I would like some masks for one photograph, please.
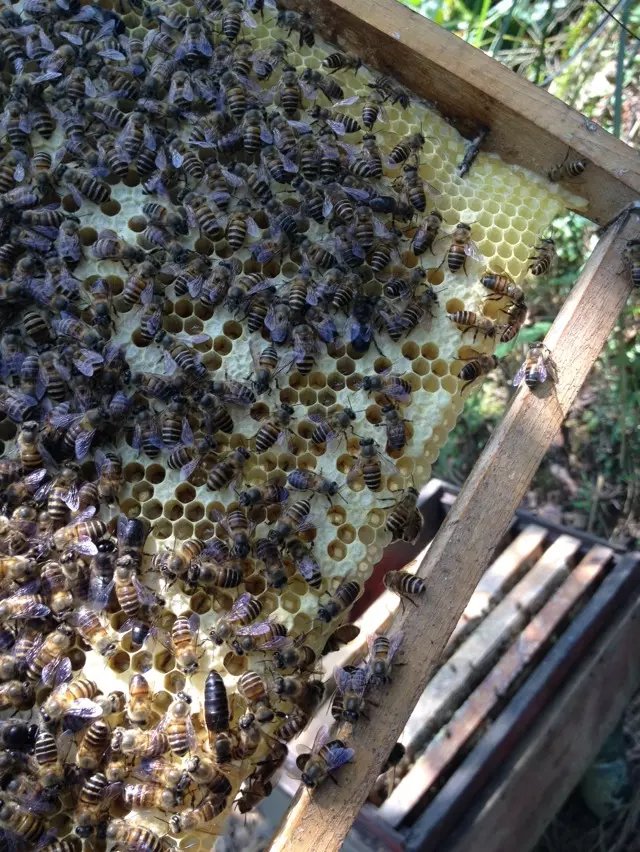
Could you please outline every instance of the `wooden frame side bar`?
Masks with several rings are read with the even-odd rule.
[[[546,384],[535,394],[522,385],[468,478],[448,516],[419,567],[418,573],[427,579],[427,594],[417,606],[408,606],[398,625],[405,635],[403,657],[406,665],[396,668],[393,681],[368,723],[361,722],[353,731],[341,729],[337,734],[355,748],[355,761],[340,771],[340,785],[325,784],[311,796],[305,789],[298,794],[272,846],[272,852],[284,850],[331,852],[339,849],[390,750],[398,738],[442,654],[443,649],[546,452],[613,327],[631,288],[628,272],[621,273],[621,255],[627,239],[638,233],[638,211],[634,209],[615,223],[600,240],[546,338],[558,368],[558,384]]]
[[[571,151],[572,157],[588,159],[588,168],[581,177],[568,183],[567,187],[588,200],[588,208],[578,211],[601,225],[608,222],[625,207],[640,197],[640,154],[543,89],[527,81],[493,59],[394,0],[282,0],[281,6],[311,14],[318,32],[332,42],[357,55],[380,72],[391,74],[412,91],[429,101],[468,138],[475,136],[482,125],[491,129],[483,149],[497,152],[506,162],[523,166],[544,176]]]

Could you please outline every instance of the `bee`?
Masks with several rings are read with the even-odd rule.
[[[197,670],[199,665],[197,652],[198,644],[197,640],[199,623],[199,618],[195,613],[190,616],[178,616],[171,627],[171,652],[175,658],[177,669],[187,675],[193,675]]]
[[[0,709],[3,710],[9,709],[20,710],[28,709],[33,703],[35,696],[33,684],[16,680],[10,680],[0,684]]]
[[[35,813],[22,807],[16,802],[10,800],[2,799],[0,803],[0,824],[9,832],[28,848],[37,848],[41,846],[48,833],[47,822]],[[7,48],[5,43],[2,47]]]
[[[375,425],[385,428],[387,440],[386,448],[386,452],[403,450],[406,445],[408,438],[406,424],[409,421],[401,417],[400,414],[393,403],[388,403],[382,407],[381,411],[383,418],[382,422]]]
[[[421,132],[417,132],[403,138],[392,150],[389,155],[389,165],[398,165],[404,163],[413,153],[417,156],[422,149],[426,140]]]
[[[126,716],[130,724],[138,727],[145,728],[149,725],[154,713],[152,703],[152,695],[148,681],[142,674],[137,673],[131,676],[129,684],[129,695],[126,707]]]
[[[388,636],[380,634],[372,635],[367,638],[369,653],[365,664],[368,674],[368,688],[375,688],[382,687],[391,681],[390,673],[393,661],[403,641],[404,635],[400,630]]]
[[[515,388],[523,382],[532,390],[543,384],[550,378],[553,383],[557,383],[557,370],[548,348],[542,342],[534,342],[529,345],[529,349],[524,362],[519,369],[513,379],[512,384]]]
[[[196,350],[167,332],[162,328],[156,335],[154,339],[165,351],[168,360],[168,364],[176,366],[185,373],[192,375],[196,378],[203,378],[207,372],[206,368],[202,363]]]
[[[306,787],[311,790],[315,789],[329,777],[333,777],[331,773],[352,760],[355,753],[353,749],[349,748],[340,740],[330,740],[330,734],[327,726],[322,726],[318,731],[310,753],[301,753],[296,760],[296,766],[301,772],[301,780]]]
[[[118,516],[117,530],[118,554],[116,562],[117,567],[125,566],[130,570],[139,570],[142,564],[143,548],[151,529],[149,521],[145,518],[128,518],[123,513]]]
[[[245,592],[235,600],[228,614],[218,620],[215,627],[211,629],[209,636],[212,641],[218,645],[233,639],[236,635],[237,628],[247,626],[259,616],[262,610],[262,604],[260,600],[249,593]]]
[[[236,638],[230,643],[236,655],[240,656],[260,650],[268,650],[279,647],[283,642],[287,634],[286,626],[268,619],[236,628]]]
[[[333,77],[329,77],[318,71],[310,68],[306,68],[301,75],[300,79],[305,86],[309,96],[315,96],[315,92],[321,91],[330,102],[341,101],[344,97],[344,92],[341,86],[337,83]]]
[[[123,482],[123,468],[121,456],[111,452],[105,453],[98,448],[95,453],[95,459],[98,476],[98,493],[100,498],[111,504],[117,502],[119,493]]]
[[[155,808],[166,811],[173,809],[178,806],[179,800],[174,791],[164,786],[154,783],[126,784],[122,791],[122,798],[126,806],[133,808],[140,809]]]
[[[215,463],[211,468],[208,475],[206,484],[209,489],[215,491],[221,490],[238,480],[241,475],[245,464],[251,454],[244,448],[240,447],[232,451],[221,461]]]
[[[292,11],[278,11],[277,22],[278,26],[288,29],[287,38],[294,31],[298,32],[299,38],[299,47],[306,46],[313,47],[315,43],[315,37],[311,18],[309,14],[305,12],[299,13]]]
[[[528,311],[526,304],[523,300],[522,302],[515,303],[509,308],[503,311],[507,316],[507,322],[500,327],[501,331],[500,338],[500,342],[507,342],[515,338],[526,319]]]
[[[75,763],[78,768],[82,770],[94,772],[98,770],[102,765],[103,759],[109,747],[111,736],[111,731],[107,722],[103,719],[96,719],[87,729],[82,740],[77,750],[75,758]]]
[[[129,850],[129,852],[165,852],[165,840],[150,829],[122,819],[109,820],[106,830],[106,837],[114,843],[116,847]]]
[[[320,588],[322,581],[322,574],[320,566],[307,545],[296,537],[290,537],[285,542],[285,549],[293,561],[296,569],[302,576],[310,587],[314,588]]]
[[[204,800],[196,807],[178,814],[174,814],[170,819],[170,825],[171,831],[175,834],[181,834],[186,831],[193,830],[198,830],[200,826],[215,819],[219,815],[226,809],[226,796],[210,797]]]
[[[144,261],[136,266],[125,282],[123,291],[120,297],[123,305],[126,309],[130,309],[139,304],[149,304],[154,292],[154,279],[157,274],[157,270],[154,264],[149,261]]]
[[[354,725],[363,713],[365,703],[364,694],[368,686],[369,676],[369,669],[352,666],[344,668],[337,667],[334,671],[334,677],[337,687],[331,706],[331,713],[336,722],[344,721]]]
[[[406,163],[403,167],[403,176],[399,179],[409,204],[418,212],[423,213],[426,209],[426,196],[424,188],[424,183],[418,172],[418,165]]]
[[[306,636],[302,635],[293,640],[288,640],[273,652],[273,664],[276,669],[296,669],[300,671],[308,670],[312,668],[316,660],[317,656],[314,650],[310,646],[302,644]]]
[[[50,633],[40,642],[35,645],[27,659],[26,675],[29,680],[36,682],[41,680],[44,685],[55,686],[71,677],[71,663],[66,654],[72,646],[75,635],[75,630],[65,624],[60,624],[57,629]]]
[[[555,260],[556,256],[555,241],[550,238],[545,238],[533,249],[538,253],[529,257],[532,262],[529,266],[529,270],[533,275],[538,276],[548,274]]]
[[[237,684],[238,691],[251,711],[255,711],[255,717],[261,724],[270,721],[275,717],[270,705],[268,692],[266,682],[255,671],[246,671],[240,677]]]
[[[336,618],[342,613],[346,612],[360,595],[361,590],[361,586],[358,582],[351,580],[344,580],[338,587],[333,595],[331,595],[326,603],[319,606],[317,616],[320,621],[328,624]]]
[[[380,456],[376,442],[371,438],[363,438],[359,440],[360,450],[360,455],[347,475],[347,483],[351,482],[361,474],[368,489],[377,492],[382,486],[382,476],[383,466],[390,473],[398,472],[394,464],[384,456]]]
[[[631,239],[627,241],[623,254],[625,261],[628,265],[632,284],[635,287],[640,287],[640,239]]]
[[[117,728],[113,731],[111,743],[111,750],[117,753],[121,752],[129,756],[143,760],[159,756],[166,753],[169,749],[168,736],[160,727],[144,731],[136,729]]]
[[[331,444],[342,435],[346,441],[347,430],[353,431],[353,422],[356,418],[356,414],[351,407],[347,406],[346,408],[340,408],[329,414],[326,418],[322,415],[313,413],[309,415],[309,419],[316,424],[311,435],[312,442],[316,445],[320,445],[324,443]]]
[[[288,581],[288,577],[285,571],[277,544],[267,538],[260,538],[255,543],[255,551],[257,559],[263,563],[265,579],[269,587],[278,590],[282,589]]]
[[[409,600],[415,604],[411,599],[410,595],[418,595],[426,593],[426,584],[423,579],[415,576],[406,571],[388,571],[385,575],[383,581],[386,589],[393,592],[398,595],[403,599]]]
[[[504,274],[487,273],[481,277],[480,282],[482,285],[492,292],[492,295],[487,297],[490,300],[509,298],[514,305],[524,304],[525,298],[525,293],[510,277]]]
[[[273,788],[272,783],[268,780],[264,780],[259,773],[253,772],[245,781],[239,792],[239,796],[234,802],[241,814],[245,814],[257,807],[261,800],[271,795]]]
[[[61,164],[57,168],[57,176],[64,178],[67,184],[77,206],[81,208],[83,201],[83,197],[98,205],[102,204],[110,200],[111,196],[111,188],[108,184],[80,170]]]
[[[82,838],[90,837],[96,826],[104,817],[108,811],[111,800],[119,794],[121,788],[116,784],[111,784],[103,772],[97,772],[86,778],[79,791],[75,809],[76,819],[75,833]]]
[[[230,718],[228,698],[225,685],[221,675],[213,668],[206,677],[204,688],[204,697],[203,701],[205,725],[209,735],[210,743],[215,750],[214,741],[216,735],[228,731]]]
[[[480,262],[482,258],[471,238],[471,225],[460,222],[456,226],[455,230],[451,235],[452,241],[446,252],[442,264],[446,262],[448,267],[451,272],[456,273],[462,269],[466,273],[466,258],[469,257]]]
[[[293,534],[309,528],[311,525],[308,521],[308,516],[311,509],[311,501],[304,499],[288,505],[277,520],[274,527],[269,533],[269,540],[278,544],[282,543],[284,540]]]
[[[335,52],[325,57],[322,62],[323,66],[331,70],[328,72],[332,74],[337,71],[350,69],[357,73],[358,69],[362,66],[362,61],[359,57],[347,53]]]
[[[474,342],[478,334],[482,333],[484,338],[494,339],[499,328],[494,321],[490,319],[472,311],[463,310],[457,311],[452,314],[447,314],[448,319],[452,322],[463,327],[463,333],[473,329],[474,333]]]
[[[102,715],[102,708],[92,700],[97,696],[99,690],[95,683],[82,676],[78,676],[69,682],[58,685],[40,707],[40,714],[45,725],[50,725],[64,719],[74,724],[81,723],[88,723]]]
[[[239,250],[244,244],[248,234],[252,237],[260,237],[260,230],[250,213],[252,205],[250,201],[240,199],[237,203],[236,208],[232,214],[228,218],[225,230],[225,237],[230,247],[235,251]]]
[[[254,437],[256,453],[262,453],[266,452],[277,442],[286,444],[287,432],[290,431],[289,426],[294,414],[294,408],[286,403],[285,403],[274,409],[272,416],[265,420],[257,432]]]
[[[589,162],[583,159],[568,160],[569,155],[567,151],[567,155],[562,163],[556,165],[551,168],[548,173],[548,177],[551,182],[558,182],[567,179],[576,178],[583,174]]]
[[[35,618],[40,619],[45,618],[50,614],[50,610],[45,601],[44,596],[24,591],[19,591],[10,595],[0,602],[0,619],[7,620],[31,618]]]
[[[464,381],[461,393],[465,390],[467,386],[477,379],[491,372],[498,365],[499,359],[495,356],[478,353],[461,368],[457,376]]]
[[[408,92],[391,78],[385,75],[380,75],[375,78],[373,83],[368,84],[369,87],[378,92],[383,96],[385,100],[391,100],[392,104],[399,103],[403,109],[407,109],[410,105],[410,97]]]
[[[195,751],[197,743],[194,728],[191,719],[191,699],[189,695],[183,692],[178,692],[175,698],[169,706],[165,715],[160,723],[158,730],[166,735],[171,752],[181,758],[188,753]]]
[[[364,377],[360,388],[367,393],[381,393],[401,404],[409,404],[412,387],[408,381],[389,371],[386,371],[382,373]]]
[[[287,480],[290,487],[295,490],[306,491],[312,491],[320,494],[324,494],[331,503],[331,497],[339,493],[340,487],[337,482],[331,480],[319,473],[315,473],[314,471],[298,468],[288,473]]]
[[[352,116],[346,113],[338,112],[315,105],[308,110],[308,114],[313,121],[323,121],[331,131],[339,136],[352,134],[361,131],[360,123]],[[346,99],[337,101],[334,105],[335,107],[350,105],[358,98],[354,96]]]
[[[293,363],[298,371],[302,375],[306,375],[312,370],[319,352],[318,343],[313,329],[308,323],[299,323],[293,327],[292,331],[293,349]]]
[[[254,404],[257,398],[254,392],[250,386],[242,382],[231,379],[220,380],[216,379],[209,384],[210,392],[225,402],[243,407],[248,407]]]
[[[403,495],[388,513],[385,523],[385,527],[392,535],[392,540],[402,540],[415,543],[423,525],[423,518],[417,507],[419,493],[414,487],[408,487]]]

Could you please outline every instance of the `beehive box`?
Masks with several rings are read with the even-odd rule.
[[[156,613],[155,624],[169,628],[174,616],[195,613],[200,617],[199,671],[189,678],[176,669],[174,656],[152,636],[142,650],[133,650],[130,633],[123,631],[117,653],[107,662],[87,646],[72,656],[75,667],[94,680],[102,691],[126,690],[132,673],[143,673],[150,683],[159,719],[182,688],[192,698],[193,721],[201,737],[203,683],[213,667],[223,675],[230,695],[240,674],[252,668],[264,673],[265,653],[238,656],[205,638],[241,592],[249,591],[262,600],[261,618],[271,617],[319,652],[340,619],[325,627],[317,618],[319,605],[346,577],[364,583],[390,537],[384,526],[387,509],[410,484],[418,487],[429,479],[430,468],[463,406],[462,385],[458,375],[470,349],[491,352],[494,341],[459,329],[445,314],[466,308],[498,319],[507,302],[488,302],[478,277],[487,269],[523,281],[535,245],[564,205],[580,206],[579,199],[522,168],[504,165],[498,157],[481,153],[464,179],[455,172],[465,153],[465,140],[435,111],[412,96],[409,109],[387,103],[385,120],[373,128],[385,156],[402,139],[420,131],[426,138],[418,156],[420,177],[427,182],[428,204],[443,215],[442,233],[433,250],[416,258],[410,248],[418,217],[399,223],[403,235],[388,267],[377,275],[364,263],[364,285],[370,298],[378,298],[392,273],[403,275],[422,264],[439,300],[432,319],[418,325],[396,343],[376,327],[374,344],[359,352],[345,339],[322,346],[308,375],[287,367],[277,374],[277,382],[250,407],[232,406],[234,434],[216,434],[217,450],[188,481],[166,466],[166,453],[151,459],[134,446],[134,414],[113,443],[123,459],[125,480],[117,508],[129,517],[145,517],[154,527],[146,545],[142,576],[144,584],[162,594],[165,612]],[[232,486],[215,491],[206,485],[207,473],[226,451],[245,446],[252,453],[242,473],[242,483],[251,486],[284,479],[295,468],[319,473],[340,485],[340,493],[328,501],[319,493],[312,501],[313,532],[306,533],[322,571],[321,588],[311,589],[289,561],[285,562],[288,580],[282,590],[271,587],[255,555],[248,561],[242,585],[231,591],[188,590],[183,582],[166,585],[152,567],[152,557],[162,549],[171,554],[185,539],[225,536],[218,519],[238,503]],[[121,299],[130,273],[124,263],[94,257],[100,230],[110,228],[130,244],[137,240],[149,253],[163,247],[144,241],[141,207],[151,198],[175,210],[184,199],[177,187],[164,196],[144,185],[132,159],[122,182],[110,175],[110,200],[97,206],[85,198],[80,207],[59,179],[62,209],[79,217],[85,258],[72,268],[87,301],[95,278],[104,278],[115,307],[113,342],[124,347],[131,372],[164,372],[161,348],[140,334],[141,304],[128,305]],[[248,382],[255,369],[250,356],[251,336],[241,313],[219,304],[213,311],[193,295],[177,296],[164,270],[157,280],[165,286],[161,322],[166,332],[192,342],[210,378]],[[389,402],[389,394],[368,394],[361,388],[364,376],[386,377],[388,370],[411,385],[410,405],[398,406],[407,421],[408,445],[388,463],[381,491],[369,491],[360,477],[347,481],[362,438],[372,438],[383,448],[382,407]],[[235,253],[224,238],[211,243],[193,224],[179,242],[216,262],[238,257],[244,274],[262,273],[270,278],[281,300],[306,260],[300,246],[288,246],[267,263],[259,263],[252,248],[271,237],[268,217],[244,186],[233,186],[235,198],[248,197],[260,231]],[[254,438],[266,413],[279,402],[294,405],[292,433],[265,453],[255,454]],[[311,442],[312,415],[329,416],[338,406],[358,411],[354,433],[325,446]],[[335,108],[359,120],[362,99],[370,96],[375,73],[364,67],[335,74],[346,99],[358,95],[360,102]],[[451,272],[446,258],[452,240],[446,237],[459,221],[468,223],[481,259],[466,258],[463,271]],[[287,59],[294,68],[318,70],[333,47],[316,38],[314,46],[298,45],[295,33]],[[287,36],[268,11],[243,30],[255,52],[268,50],[276,38]],[[147,35],[153,27],[143,10],[127,9],[122,17],[128,36],[147,45],[149,63],[161,53]],[[32,153],[59,151],[65,139],[61,115],[49,140],[31,132]],[[332,250],[328,228],[303,215],[300,228],[304,236]],[[227,170],[246,155],[192,146],[205,167],[218,157]],[[381,195],[394,191],[403,169],[384,160],[384,176],[374,190]],[[271,78],[252,90],[252,96],[280,100],[279,67]],[[338,139],[338,149],[347,161],[361,141],[361,130]],[[278,511],[256,512],[254,538],[266,535]],[[195,131],[185,115],[170,127],[188,147]],[[1,427],[7,456],[15,452],[16,425],[6,418]],[[244,761],[231,772],[234,792],[255,763]],[[186,24],[162,23],[161,30],[179,43]],[[301,200],[286,183],[278,187],[278,199],[300,205]],[[74,825],[74,814],[64,812],[55,825],[61,836]],[[133,812],[132,824],[143,817],[162,834],[165,825],[146,813]],[[196,434],[201,424],[195,398],[187,414]],[[172,6],[172,13],[195,19],[200,14],[194,7]],[[44,99],[54,99],[59,77],[53,76],[44,90]],[[109,615],[113,629],[120,630],[127,619],[121,611]],[[136,105],[121,97],[115,101],[127,117]],[[233,725],[246,709],[240,699],[234,703]],[[280,348],[281,363],[292,357],[290,344]],[[288,713],[292,704],[274,699],[274,708]],[[199,183],[185,174],[186,189],[195,189]],[[26,63],[27,74],[38,71],[36,59]],[[378,218],[388,229],[394,225],[389,214]],[[336,314],[337,325],[347,327],[349,318]],[[107,52],[104,63],[124,61]],[[9,56],[5,76],[10,86],[12,73]],[[264,740],[253,761],[268,749]],[[114,511],[104,507],[100,515],[108,518]],[[274,724],[265,726],[264,734],[273,734]],[[169,160],[175,143],[166,142]],[[290,502],[305,495],[291,491]],[[93,477],[89,461],[83,475]],[[81,166],[76,154],[66,158]],[[193,836],[179,841],[193,845]]]

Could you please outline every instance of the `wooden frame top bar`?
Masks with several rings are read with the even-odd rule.
[[[412,91],[429,101],[468,138],[475,136],[481,126],[491,127],[483,150],[496,152],[506,162],[523,166],[545,176],[550,168],[563,161],[570,148],[572,158],[584,158],[590,162],[583,176],[566,183],[567,188],[588,200],[588,208],[578,211],[600,225],[610,221],[625,207],[640,198],[640,154],[552,95],[519,76],[487,55],[394,0],[281,0],[282,7],[309,12],[320,35],[359,56],[376,70],[391,74]]]

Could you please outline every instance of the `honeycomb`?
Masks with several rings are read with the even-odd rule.
[[[95,480],[94,456],[97,446],[122,457],[123,479],[116,505],[100,504],[98,515],[106,521],[120,514],[149,521],[140,576],[145,586],[163,598],[153,610],[152,634],[139,646],[123,611],[111,603],[106,610],[110,627],[119,634],[118,650],[107,659],[80,639],[69,654],[74,672],[95,681],[103,695],[127,691],[133,674],[143,674],[152,690],[155,719],[160,721],[180,691],[188,693],[199,753],[209,753],[202,719],[205,679],[213,668],[222,676],[231,701],[233,729],[248,708],[237,692],[238,679],[253,670],[271,682],[270,654],[262,649],[239,656],[227,642],[216,646],[208,637],[241,594],[249,592],[261,601],[260,620],[272,619],[319,654],[331,633],[348,617],[347,609],[328,624],[318,618],[319,608],[346,578],[364,584],[392,536],[384,525],[389,511],[410,486],[418,489],[429,480],[432,467],[470,392],[458,375],[466,362],[493,352],[497,339],[451,321],[447,315],[466,309],[503,323],[510,300],[490,300],[479,279],[488,269],[522,283],[541,237],[569,200],[567,191],[523,169],[506,165],[496,156],[481,152],[463,179],[456,172],[465,152],[465,141],[444,118],[412,96],[408,109],[388,97],[374,132],[383,156],[383,174],[368,197],[355,181],[348,199],[364,202],[399,193],[406,172],[386,158],[400,141],[421,132],[425,143],[407,157],[426,187],[428,205],[423,214],[376,212],[376,240],[390,239],[396,227],[401,235],[382,271],[372,269],[372,253],[357,267],[365,302],[395,310],[409,300],[384,301],[385,285],[416,270],[425,272],[421,292],[434,292],[431,313],[394,341],[377,320],[371,343],[361,346],[349,310],[334,312],[339,336],[320,346],[309,370],[297,370],[289,341],[278,341],[279,366],[267,389],[246,406],[229,403],[234,431],[215,433],[215,443],[190,475],[168,466],[167,447],[143,449],[136,437],[142,414],[130,409],[123,429],[105,430],[81,464],[82,477]],[[105,228],[155,261],[154,287],[161,292],[161,328],[191,346],[206,370],[206,380],[235,381],[250,389],[255,373],[251,347],[268,345],[269,331],[249,332],[247,317],[224,302],[211,307],[195,291],[177,294],[170,247],[154,239],[142,210],[151,200],[176,213],[204,183],[188,171],[185,150],[197,158],[196,171],[218,162],[229,181],[237,162],[256,168],[257,158],[217,140],[195,145],[194,134],[205,126],[190,97],[168,117],[148,105],[144,120],[163,128],[147,174],[133,157],[121,179],[107,169],[110,198],[97,205],[59,180],[60,209],[78,217],[84,256],[70,268],[82,287],[82,317],[90,322],[96,281],[105,281],[112,318],[111,343],[121,347],[132,374],[184,375],[143,327],[146,295],[125,299],[135,261],[99,257]],[[318,493],[311,498],[310,526],[297,535],[320,566],[322,579],[316,586],[307,582],[290,557],[280,554],[287,581],[279,589],[257,557],[253,542],[268,536],[283,509],[275,505],[250,509],[252,549],[243,569],[242,582],[224,590],[167,578],[156,569],[189,539],[228,541],[224,517],[239,506],[239,491],[273,482],[289,489],[288,505],[311,495],[308,490],[293,490],[287,477],[297,469],[322,476],[340,486],[334,495]],[[309,270],[316,283],[323,278],[304,239],[345,259],[337,237],[310,216],[304,198],[286,181],[271,180],[278,201],[296,211],[300,238],[268,248],[274,237],[268,209],[241,180],[228,187],[234,206],[247,199],[257,228],[235,249],[224,234],[210,240],[191,213],[188,228],[176,237],[186,253],[176,261],[180,269],[197,253],[211,263],[238,261],[238,275],[266,275],[282,304],[288,302],[290,284]],[[132,44],[142,46],[145,69],[164,57],[163,34],[189,74],[206,63],[208,48],[182,47],[187,27],[213,12],[215,50],[224,55],[226,17],[238,4],[171,4],[163,16],[148,3],[117,7],[123,31],[103,37],[101,67],[134,67]],[[336,50],[317,36],[312,47],[278,24],[273,10],[241,10],[241,32],[227,44],[250,44],[249,92],[272,110],[283,109],[285,68],[280,64],[267,80],[257,80],[256,57],[265,57],[278,38],[288,40],[286,63],[299,72],[328,71],[322,61]],[[375,92],[376,73],[363,67],[340,70],[331,77],[342,87],[339,105],[304,88],[303,109],[294,111],[292,123],[302,138],[329,125],[313,117],[313,105],[361,120],[362,102]],[[263,723],[260,744],[249,759],[236,759],[226,769],[232,790],[214,819],[175,838],[178,847],[211,848],[211,834],[219,833],[239,787],[273,746],[273,734],[283,718]],[[28,58],[24,67],[13,65],[6,20],[2,29],[5,47],[4,103],[15,76],[62,68],[44,81],[42,99],[55,104],[61,80],[75,65],[55,65],[44,41],[44,59]],[[177,667],[174,650],[162,638],[179,616],[198,616],[197,672],[186,674]],[[64,164],[81,165],[92,151],[71,149],[61,109],[49,138],[31,131],[31,156],[47,151]],[[49,33],[55,47],[76,43],[64,33],[65,16],[90,29],[111,20],[106,1],[94,15],[57,3]],[[167,821],[181,809],[125,808],[118,798],[110,815],[168,836]],[[256,452],[254,437],[277,405],[292,405],[291,423],[265,452]],[[85,88],[88,122],[113,106],[128,117],[142,102]],[[381,488],[371,491],[362,474],[350,475],[368,438],[382,455]],[[238,478],[215,490],[206,483],[213,468],[239,447],[250,453]],[[348,407],[357,413],[351,427],[327,444],[311,440],[318,421]],[[410,250],[417,227],[432,208],[440,211],[443,225],[432,249],[417,256]],[[451,235],[459,222],[469,224],[476,255],[465,255],[462,270],[450,270]],[[391,405],[406,422],[406,446],[387,451],[383,409]],[[6,459],[17,456],[16,435],[22,427],[5,407],[0,433]],[[362,127],[334,139],[341,161],[353,161],[360,149]],[[65,799],[52,821],[58,838],[74,831],[76,817]],[[200,435],[203,404],[191,394],[186,417],[192,431]],[[158,420],[179,394],[178,390],[147,406]],[[27,3],[11,7],[31,26],[38,18]],[[291,714],[292,702],[270,693],[273,710]],[[127,722],[120,708],[106,717],[112,729]],[[366,377],[377,377],[384,390],[368,392],[362,386]],[[117,136],[106,119],[95,118],[105,137]],[[393,394],[397,377],[408,383],[411,393]],[[39,683],[35,702],[39,707],[51,690]],[[4,158],[14,147],[5,122]],[[170,182],[171,168],[184,171],[176,186]],[[315,185],[341,196],[330,180]],[[159,99],[166,101],[172,88],[162,83]],[[130,765],[127,783],[136,783],[135,767]],[[220,108],[221,96],[214,92],[210,103]],[[0,813],[0,824],[11,831],[11,823]],[[77,37],[93,45],[94,33]],[[325,217],[337,216],[338,201]],[[339,275],[353,271],[344,262]],[[94,848],[91,836],[83,848]]]

